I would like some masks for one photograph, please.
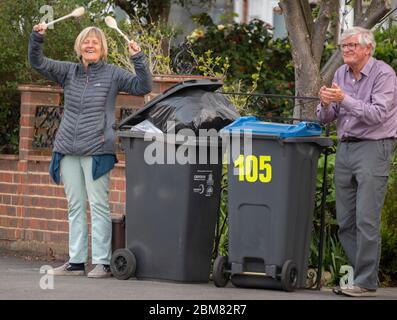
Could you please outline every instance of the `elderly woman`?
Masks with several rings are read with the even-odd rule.
[[[47,78],[56,82],[64,88],[64,112],[61,123],[55,138],[50,173],[55,182],[59,184],[62,179],[68,204],[69,234],[69,261],[60,267],[50,270],[53,275],[85,275],[85,265],[88,259],[88,227],[86,217],[86,206],[87,196],[90,205],[92,232],[92,264],[97,266],[86,275],[93,278],[111,277],[109,265],[111,257],[111,221],[108,197],[110,171],[117,161],[115,154],[115,132],[112,126],[115,122],[114,109],[116,96],[120,90],[135,95],[144,95],[151,91],[152,81],[145,56],[136,42],[132,41],[128,44],[131,62],[134,63],[136,75],[106,62],[108,47],[103,31],[95,27],[85,28],[78,36],[75,42],[74,49],[80,62],[78,63],[55,61],[47,58],[43,55],[42,50],[46,28],[45,24],[34,25],[29,44],[29,61],[32,67]]]

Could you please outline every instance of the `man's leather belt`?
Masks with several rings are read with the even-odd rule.
[[[343,142],[358,142],[367,141],[367,139],[362,139],[354,137],[342,137],[341,140]]]
[[[369,139],[364,139],[353,137],[342,137],[341,140],[341,142],[355,142],[370,141]],[[393,140],[396,138],[392,137],[388,137],[390,138],[384,138],[379,140],[386,140],[393,139]]]

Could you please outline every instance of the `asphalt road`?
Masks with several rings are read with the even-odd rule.
[[[40,267],[45,269],[46,265],[59,266],[60,262],[49,262],[30,257],[19,256],[0,251],[0,300],[125,300],[169,300],[200,300],[204,301],[211,300],[332,300],[352,300],[352,298],[334,295],[329,288],[324,288],[320,291],[314,290],[297,290],[292,293],[274,290],[236,288],[230,283],[224,288],[216,288],[212,282],[201,284],[192,284],[158,281],[154,281],[131,279],[123,281],[114,278],[100,279],[91,279],[84,276],[60,276],[50,279],[44,272],[40,273]],[[397,300],[397,288],[380,288],[378,297],[370,299],[385,300]]]

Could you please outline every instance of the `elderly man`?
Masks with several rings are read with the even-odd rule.
[[[380,221],[392,154],[395,148],[397,132],[397,101],[396,74],[389,65],[372,57],[376,45],[372,31],[358,27],[353,27],[342,34],[340,48],[345,62],[335,73],[331,88],[324,87],[320,89],[319,95],[321,102],[317,108],[317,118],[326,123],[337,120],[337,133],[339,141],[336,157],[334,178],[336,187],[336,204],[339,238],[354,270],[354,286],[349,288],[334,288],[335,293],[354,297],[373,296],[377,294],[377,279],[381,250]]]

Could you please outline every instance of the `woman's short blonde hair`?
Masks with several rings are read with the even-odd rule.
[[[88,27],[84,29],[83,29],[77,37],[75,41],[74,48],[76,55],[80,60],[82,56],[81,51],[81,45],[85,39],[89,36],[94,36],[100,41],[101,45],[101,54],[100,58],[101,60],[105,60],[107,59],[108,51],[107,41],[104,32],[100,29],[96,27]]]

